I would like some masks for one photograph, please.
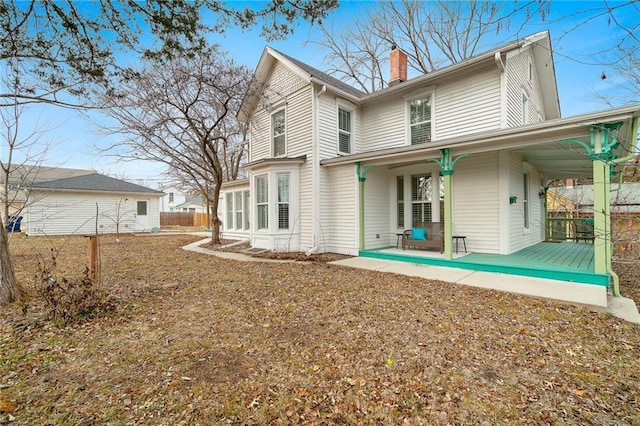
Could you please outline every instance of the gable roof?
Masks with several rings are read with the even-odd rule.
[[[250,86],[253,88],[242,102],[238,116],[239,121],[246,121],[256,107],[260,94],[258,90],[265,84],[276,61],[280,61],[308,82],[324,86],[329,90],[354,102],[358,103],[371,101],[389,95],[409,90],[415,86],[427,84],[438,79],[452,74],[465,72],[488,63],[496,61],[508,52],[520,49],[531,48],[533,53],[534,63],[540,82],[546,119],[560,118],[560,104],[558,96],[556,79],[550,39],[548,30],[528,36],[486,52],[429,73],[419,76],[370,94],[361,91],[303,62],[267,46],[264,50],[257,66]]]
[[[33,184],[31,189],[55,190],[90,191],[107,192],[130,193],[138,193],[151,194],[160,196],[165,193],[159,191],[135,184],[96,173],[40,182]]]

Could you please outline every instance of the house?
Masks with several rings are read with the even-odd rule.
[[[21,210],[22,219],[22,231],[31,236],[49,235],[91,234],[97,231],[101,233],[115,233],[117,227],[119,232],[149,231],[159,227],[159,199],[163,196],[162,192],[86,170],[82,171],[58,168],[53,174],[39,173],[39,178],[28,184],[24,184],[24,204]]]
[[[184,212],[201,213],[206,213],[206,205],[204,201],[201,197],[193,197],[187,196],[184,202],[176,206],[176,211]]]
[[[244,101],[237,117],[251,126],[247,181],[224,184],[222,196],[223,237],[249,238],[252,247],[278,251],[327,252],[529,276],[584,283],[579,292],[596,294],[593,299],[571,299],[601,305],[613,275],[610,267],[611,253],[605,232],[599,232],[593,245],[576,247],[580,250],[590,250],[594,260],[592,270],[572,269],[564,265],[549,266],[558,256],[534,262],[523,254],[527,250],[550,253],[552,246],[541,246],[545,238],[544,188],[549,180],[586,176],[604,184],[596,187],[594,210],[604,212],[611,169],[616,170],[615,161],[627,154],[624,147],[635,146],[640,105],[614,109],[561,119],[550,38],[547,32],[531,35],[448,67],[407,80],[406,54],[398,49],[391,50],[391,85],[377,92],[367,95],[328,75],[268,46],[257,65],[250,94]],[[441,223],[444,230],[444,253],[396,249],[402,231],[424,222]],[[470,253],[463,257],[454,252],[454,244],[461,239]],[[596,213],[595,229],[609,227],[606,215]]]
[[[167,212],[183,212],[206,213],[206,204],[202,197],[194,197],[189,195],[188,193],[174,185],[160,188],[165,193],[161,200],[160,207],[160,212],[166,213]]]
[[[166,187],[162,186],[159,189],[165,193],[161,199],[160,208],[160,212],[176,212],[181,210],[176,209],[178,205],[185,203],[187,195],[183,190],[174,185],[171,185]]]

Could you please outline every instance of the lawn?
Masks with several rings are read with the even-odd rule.
[[[588,308],[392,274],[350,269],[319,262],[275,263],[229,261],[180,249],[195,237],[177,236],[123,237],[118,245],[111,236],[101,237],[102,285],[109,292],[113,310],[66,325],[45,319],[45,307],[37,296],[25,304],[0,308],[0,423],[12,419],[18,425],[50,424],[58,425],[125,424],[165,425],[264,424],[640,424],[640,327]],[[15,237],[10,244],[19,277],[33,287],[37,255],[64,244],[54,276],[80,277],[87,258],[88,241],[81,237],[45,239]]]

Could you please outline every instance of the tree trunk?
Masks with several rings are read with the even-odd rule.
[[[0,304],[8,304],[21,299],[24,295],[24,291],[17,281],[14,272],[10,256],[8,244],[8,239],[5,226],[1,226],[0,233]]]
[[[212,203],[211,208],[213,217],[212,224],[212,244],[220,244],[220,229],[221,221],[218,215],[219,198],[222,184],[220,179],[218,179],[215,184],[214,189],[214,193],[212,199]]]

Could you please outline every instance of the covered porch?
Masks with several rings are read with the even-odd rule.
[[[540,278],[578,283],[597,285],[607,287],[609,283],[609,273],[596,273],[594,263],[594,244],[582,242],[541,242],[514,253],[507,255],[476,253],[459,253],[448,261],[440,252],[423,250],[405,250],[394,248],[361,251],[359,256],[363,257],[445,267]]]

